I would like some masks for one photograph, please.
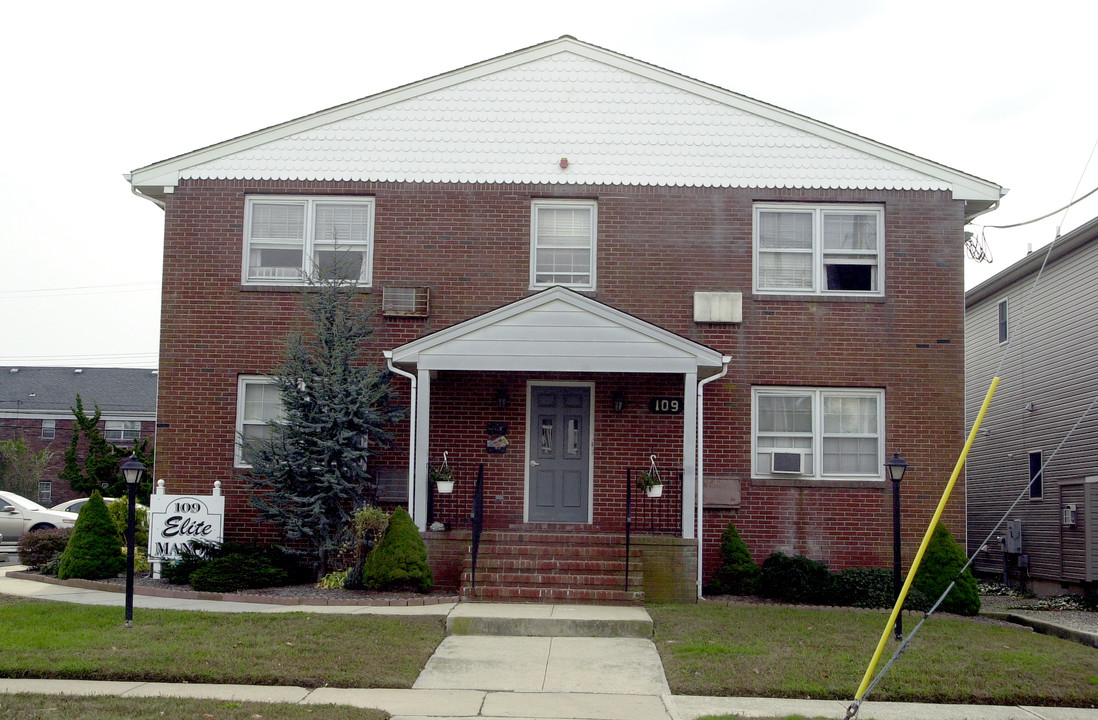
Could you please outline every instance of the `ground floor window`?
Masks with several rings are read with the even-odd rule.
[[[269,422],[282,420],[282,406],[280,390],[270,377],[262,376],[241,376],[238,381],[236,434],[236,451],[235,466],[240,467],[250,467],[250,449],[253,444],[269,437],[271,430]]]
[[[882,390],[784,387],[755,387],[752,391],[752,476],[764,478],[834,479],[883,480],[882,430],[884,423],[884,395]]]

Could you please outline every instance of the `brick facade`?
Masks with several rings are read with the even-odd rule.
[[[728,375],[705,388],[705,472],[739,479],[742,503],[738,509],[707,511],[703,538],[706,577],[716,568],[720,532],[732,519],[759,563],[774,549],[824,560],[834,568],[891,564],[891,490],[887,483],[814,483],[750,479],[750,413],[752,385],[799,385],[885,389],[887,451],[899,450],[914,469],[903,482],[905,558],[911,557],[963,444],[963,206],[944,192],[844,191],[623,186],[232,181],[184,181],[167,196],[156,471],[172,492],[207,491],[215,480],[221,480],[227,501],[226,538],[246,542],[272,538],[271,531],[258,525],[247,501],[248,489],[233,466],[238,375],[272,373],[280,360],[286,335],[302,321],[298,290],[241,286],[244,201],[248,194],[364,195],[376,198],[373,292],[363,292],[363,302],[378,299],[385,285],[426,285],[432,289],[429,318],[375,318],[376,331],[364,356],[380,365],[382,352],[529,295],[530,200],[549,197],[592,199],[598,202],[597,290],[592,298],[732,357]],[[527,381],[553,379],[593,383],[595,448],[594,525],[614,530],[624,524],[624,468],[642,469],[653,452],[664,466],[681,467],[683,416],[650,414],[647,398],[683,393],[682,376],[567,373],[544,375],[442,372],[432,383],[431,460],[445,449],[468,479],[481,462],[485,467],[486,524],[502,528],[522,520]],[[752,204],[776,201],[881,204],[885,213],[884,298],[813,298],[752,295]],[[743,292],[743,322],[738,324],[695,324],[692,316],[694,291]],[[507,422],[512,445],[503,456],[485,453],[485,423]],[[408,425],[395,427],[396,446],[377,460],[380,467],[407,467]],[[946,519],[957,538],[964,537],[964,484],[956,488]],[[408,405],[408,381],[393,380],[396,402]],[[612,395],[624,391],[626,411],[613,413]],[[439,502],[464,502],[471,483],[459,483],[457,496]],[[509,396],[507,409],[497,409],[495,394],[502,386]]]

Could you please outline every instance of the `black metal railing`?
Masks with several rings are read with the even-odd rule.
[[[472,510],[470,518],[472,526],[471,551],[471,586],[474,591],[476,587],[476,573],[480,539],[483,528],[483,502],[484,464],[479,464],[476,482],[474,490]]]
[[[682,529],[683,469],[660,469],[662,483],[661,494],[657,497],[651,497],[645,492],[636,487],[635,479],[642,472],[628,467],[626,471],[625,536],[626,561],[625,588],[629,590],[629,563],[632,535],[635,525],[638,532],[650,535],[662,535],[681,536]]]

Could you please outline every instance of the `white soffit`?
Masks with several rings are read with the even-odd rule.
[[[952,190],[957,199],[999,200],[999,186],[801,116],[567,37],[331,109],[134,171],[131,183],[153,195],[183,179],[235,179],[425,182],[555,183],[906,190]]]
[[[715,373],[722,365],[723,357],[716,351],[569,290],[557,286],[393,349],[392,358],[395,363],[414,364],[423,370],[459,370],[649,372],[682,373],[708,370]]]

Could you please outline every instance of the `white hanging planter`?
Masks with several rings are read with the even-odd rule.
[[[440,481],[435,482],[437,490],[440,494],[449,494],[453,492],[454,485],[454,481]]]
[[[652,498],[658,498],[662,496],[662,492],[663,488],[662,484],[658,484],[651,487],[645,490],[647,497]]]

